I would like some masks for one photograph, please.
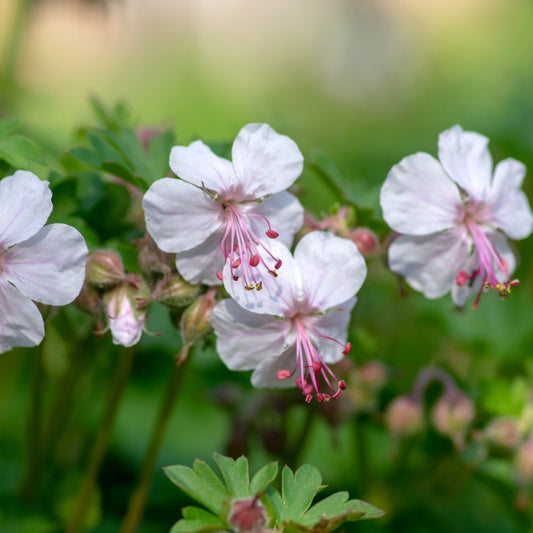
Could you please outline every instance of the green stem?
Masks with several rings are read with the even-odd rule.
[[[43,428],[42,418],[43,412],[43,389],[44,381],[43,350],[42,342],[35,350],[35,358],[33,368],[31,401],[27,436],[28,442],[28,459],[26,472],[20,483],[18,490],[19,497],[24,500],[32,500],[38,487],[38,483],[33,473],[37,470],[40,460],[40,444],[42,440]]]
[[[127,511],[121,526],[120,533],[133,533],[137,531],[143,516],[156,462],[169,421],[179,395],[186,369],[192,356],[192,352],[187,358],[189,346],[185,345],[182,349],[177,359],[183,362],[173,370],[164,396],[161,401],[158,414],[145,455],[138,484],[130,498]]]
[[[106,454],[116,414],[124,391],[128,382],[135,354],[135,349],[125,349],[120,353],[113,380],[110,386],[110,392],[105,406],[102,420],[99,426],[94,445],[89,459],[89,463],[76,498],[73,511],[67,523],[65,531],[69,533],[76,533],[83,530],[83,526],[86,514],[89,509],[99,471]]]

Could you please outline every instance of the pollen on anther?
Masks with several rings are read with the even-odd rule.
[[[278,273],[274,270],[268,270],[268,273],[272,275],[272,276],[276,278],[278,277]]]
[[[258,291],[262,290],[263,285],[262,281],[259,281],[256,285],[256,290]]]
[[[254,285],[245,285],[245,287],[244,287],[246,291],[250,291],[254,289],[255,288]]]
[[[338,383],[339,387],[339,389],[344,390],[346,389],[346,384],[344,380],[340,380]]]

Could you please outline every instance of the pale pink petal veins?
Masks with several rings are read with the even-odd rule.
[[[391,228],[397,232],[413,235],[423,235],[453,227],[462,213],[462,202],[458,188],[448,177],[437,160],[425,153],[418,153],[406,157],[391,169],[381,189],[380,200],[384,218]]]
[[[73,227],[62,224],[52,224],[46,226],[31,238],[19,244],[12,246],[4,255],[2,262],[6,278],[18,288],[22,294],[32,299],[48,305],[64,305],[74,300],[80,292],[85,276],[85,260],[88,250],[82,235]]]
[[[271,228],[280,235],[275,239],[290,248],[292,245],[295,233],[300,229],[303,223],[303,217],[304,211],[302,206],[296,197],[288,192],[284,191],[268,197],[257,203],[250,203],[250,207],[247,210],[247,215],[255,234],[263,236],[268,228],[266,223],[262,217],[268,219]]]
[[[221,280],[217,276],[217,272],[222,270],[224,265],[224,255],[221,249],[221,242],[224,235],[224,229],[219,229],[208,237],[204,242],[189,250],[183,251],[176,254],[176,267],[182,277],[191,283],[195,284],[202,283],[209,285],[217,285],[221,284]]]
[[[211,322],[217,337],[217,350],[223,362],[232,370],[249,370],[255,368],[266,359],[279,356],[291,342],[290,333],[291,326],[289,321],[250,312],[243,309],[232,300],[226,299],[217,304],[213,310],[211,317]]]
[[[16,243],[21,242],[29,238],[39,231],[45,224],[52,210],[51,192],[47,181],[43,181],[29,171],[17,171],[14,175],[6,177],[0,181],[0,243],[4,248]]]
[[[213,233],[225,223],[221,208],[218,203],[213,201],[206,193],[193,185],[174,178],[164,178],[155,182],[146,193],[143,199],[143,207],[148,231],[161,250],[170,253],[176,253],[193,248],[201,244]]]
[[[456,125],[440,134],[438,143],[439,158],[444,169],[452,179],[472,197],[476,200],[485,200],[489,194],[492,175],[492,159],[488,147],[488,138],[475,132],[464,132],[460,126]]]
[[[39,311],[34,303],[23,295],[15,287],[10,284],[4,276],[0,275],[0,308],[2,311],[0,315],[0,353],[7,351],[14,347],[28,347],[38,345],[42,340],[44,336],[44,325],[42,317]]]
[[[316,311],[323,311],[337,306],[349,299],[359,290],[366,276],[367,271],[364,259],[353,242],[325,232],[316,231],[305,235],[298,244],[295,250],[294,259],[301,274],[304,297],[304,306],[309,312]]]
[[[233,166],[229,161],[214,154],[207,145],[200,141],[195,141],[187,147],[183,146],[176,146],[172,148],[170,156],[170,167],[174,173],[182,179],[198,187],[204,187],[223,194],[233,190],[238,185]]]
[[[488,200],[490,212],[491,222],[513,239],[523,239],[531,233],[533,226],[533,216],[527,198],[521,189],[522,183],[526,173],[526,167],[520,162],[509,158],[499,162],[495,169],[492,186]]]
[[[402,275],[413,288],[423,293],[427,298],[437,298],[448,292],[455,281],[458,272],[465,263],[470,253],[472,246],[466,230],[462,225],[452,230],[425,236],[415,236],[401,235],[392,243],[389,249],[389,266],[392,271]]]
[[[268,124],[249,124],[241,129],[233,144],[232,151],[232,158],[234,169],[240,183],[242,184],[245,198],[259,198],[285,190],[296,180],[303,170],[303,157],[295,142],[288,137],[277,133]]]

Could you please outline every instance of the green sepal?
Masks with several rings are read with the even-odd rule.
[[[170,532],[171,533],[198,533],[224,530],[225,526],[218,516],[216,516],[204,509],[193,506],[189,506],[182,509],[183,518],[174,524]]]

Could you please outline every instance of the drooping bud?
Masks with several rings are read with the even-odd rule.
[[[394,437],[407,437],[412,436],[420,432],[424,426],[424,417],[423,408],[420,402],[410,396],[402,395],[394,399],[388,406],[385,414],[387,427]]]
[[[210,331],[211,327],[210,319],[212,310],[214,306],[214,288],[210,288],[205,294],[200,296],[189,305],[181,317],[180,326],[183,344],[191,346],[195,343]]]
[[[241,533],[258,533],[263,530],[267,523],[267,517],[265,509],[257,495],[256,497],[237,500],[232,501],[231,509],[227,520],[233,531]]]
[[[365,257],[377,253],[379,250],[379,240],[377,236],[373,231],[365,227],[361,227],[356,229],[348,234],[348,238],[356,245],[361,254]]]
[[[139,249],[138,261],[142,271],[149,275],[154,274],[167,274],[175,270],[175,255],[166,253],[160,250],[150,236],[138,240],[137,245]]]
[[[99,288],[109,288],[119,284],[125,279],[125,273],[121,257],[118,253],[112,250],[100,250],[88,256],[86,262],[86,278],[88,283]]]
[[[511,417],[496,417],[486,427],[483,432],[484,437],[488,443],[498,448],[513,449],[519,444],[521,436],[518,421]]]
[[[75,305],[80,309],[90,314],[96,315],[100,315],[102,310],[102,297],[100,293],[96,288],[92,286],[85,282],[82,287],[81,291],[75,301]]]
[[[143,311],[138,310],[137,305],[138,300],[148,298],[148,289],[144,281],[138,276],[130,274],[125,282],[107,292],[104,297],[106,312],[114,344],[130,347],[138,343],[141,337],[145,325],[146,315]]]
[[[198,294],[199,292],[199,287],[186,282],[180,275],[172,275],[168,277],[161,279],[157,284],[153,292],[151,298],[153,301],[157,301],[168,307],[177,308],[183,307],[191,303]]]
[[[442,434],[451,438],[458,447],[462,446],[464,442],[464,436],[474,417],[475,413],[473,402],[470,398],[456,389],[445,392],[437,401],[432,412],[432,420],[437,430]]]

